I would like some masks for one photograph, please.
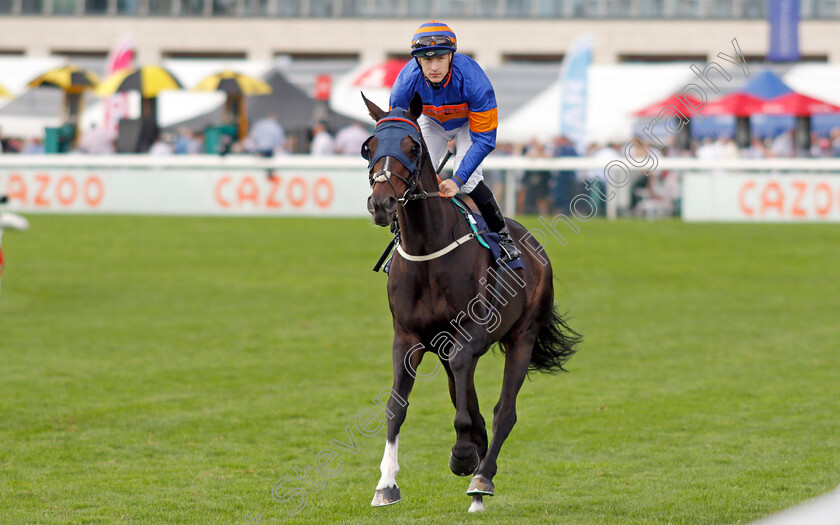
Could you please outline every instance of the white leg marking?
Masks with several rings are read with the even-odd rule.
[[[468,511],[471,513],[484,511],[485,509],[483,502],[483,495],[474,495],[472,498],[472,502]]]
[[[376,488],[377,490],[396,486],[395,477],[399,471],[398,458],[398,446],[399,436],[397,435],[393,444],[386,442],[383,458],[380,465],[381,477]]]

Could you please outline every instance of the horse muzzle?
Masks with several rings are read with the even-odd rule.
[[[394,196],[389,196],[382,198],[377,198],[373,195],[368,198],[367,205],[368,210],[372,217],[374,223],[379,226],[386,226],[390,225],[396,212],[397,206],[397,200]]]

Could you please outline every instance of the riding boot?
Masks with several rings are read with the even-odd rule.
[[[500,258],[503,263],[508,263],[520,257],[521,253],[510,236],[503,214],[491,191],[482,181],[478,183],[475,189],[468,194],[476,204],[484,219],[490,229],[500,235],[499,243],[501,251]]]

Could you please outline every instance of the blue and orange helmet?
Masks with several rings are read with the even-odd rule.
[[[423,56],[428,57],[453,53],[456,51],[457,45],[456,35],[449,26],[444,23],[432,20],[421,25],[412,37],[411,48],[411,55],[415,57],[419,57]]]

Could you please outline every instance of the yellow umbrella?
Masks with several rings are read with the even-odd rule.
[[[225,121],[235,123],[238,127],[240,140],[244,138],[248,129],[247,106],[245,102],[245,96],[270,94],[272,90],[269,84],[259,79],[232,71],[227,70],[207,77],[199,82],[192,90],[197,91],[221,91],[226,93],[225,114]]]
[[[13,95],[9,92],[2,86],[0,86],[0,97],[4,97],[11,98]]]
[[[28,86],[33,88],[44,87],[54,87],[59,88],[68,93],[80,93],[88,89],[96,88],[100,81],[94,73],[69,64],[62,67],[51,70],[43,74],[29,82]]]
[[[195,91],[222,91],[229,94],[242,95],[259,95],[270,94],[272,90],[269,84],[259,79],[232,71],[227,70],[207,77],[198,83],[193,89]]]
[[[58,88],[64,91],[64,121],[78,127],[79,116],[83,110],[83,102],[82,93],[86,90],[95,88],[99,83],[99,78],[93,73],[70,64],[48,71],[27,83],[30,88],[40,88],[45,87]]]
[[[115,73],[100,84],[96,89],[96,94],[100,96],[108,96],[120,92],[139,91],[141,95],[141,117],[152,119],[157,130],[156,112],[156,97],[163,90],[178,90],[183,88],[179,80],[169,71],[161,67],[152,65],[147,65],[136,68],[131,68],[119,71]]]
[[[161,91],[182,89],[182,85],[170,71],[158,66],[147,65],[142,67],[122,70],[114,74],[101,83],[96,89],[96,94],[100,96],[108,96],[120,92],[139,91],[142,98],[155,98]]]

